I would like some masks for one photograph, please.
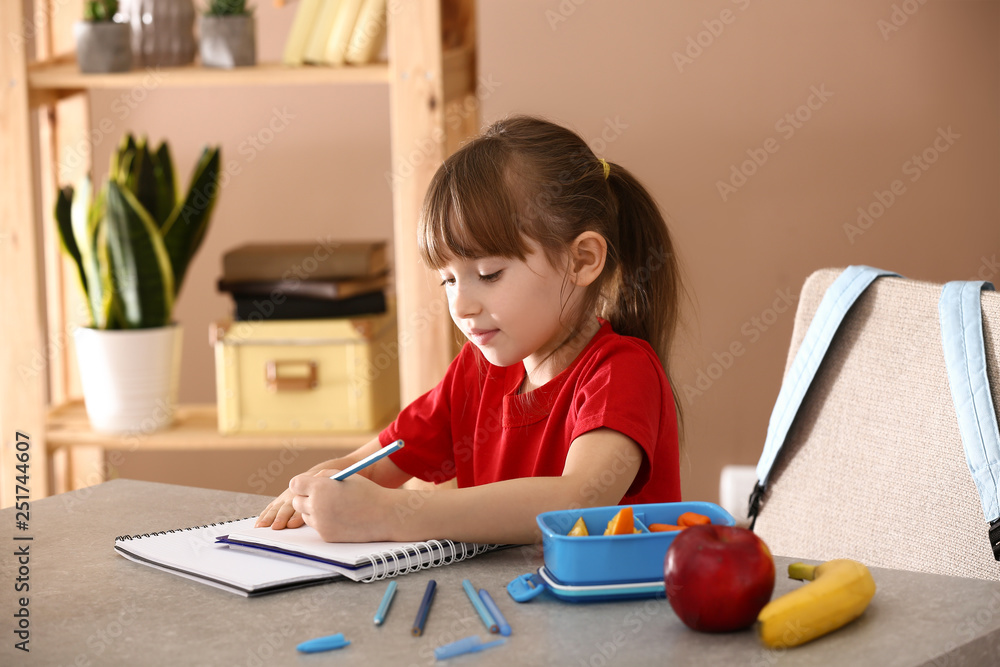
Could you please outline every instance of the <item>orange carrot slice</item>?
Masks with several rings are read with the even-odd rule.
[[[659,523],[655,523],[648,526],[650,532],[667,532],[683,530],[686,526],[680,526],[668,524]]]
[[[679,516],[677,521],[679,525],[687,527],[690,526],[711,524],[711,520],[709,517],[693,512],[685,512]]]

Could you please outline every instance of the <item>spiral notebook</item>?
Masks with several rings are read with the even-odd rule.
[[[275,531],[268,528],[253,528],[256,516],[244,519],[139,535],[116,537],[114,549],[122,556],[136,562],[245,596],[255,596],[348,578],[357,581],[369,581],[396,576],[420,569],[445,565],[474,556],[496,546],[433,540],[414,543],[325,543],[311,527]]]
[[[369,582],[432,567],[446,565],[472,557],[499,546],[458,542],[447,540],[430,540],[422,542],[407,542],[330,543],[323,541],[315,530],[307,526],[295,529],[276,531],[269,528],[234,528],[230,532],[219,537],[219,542],[246,553],[262,554],[294,563],[303,563],[343,575],[353,580]]]

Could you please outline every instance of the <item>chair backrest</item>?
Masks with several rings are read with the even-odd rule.
[[[943,355],[938,310],[942,285],[886,276],[875,281],[848,312],[829,349],[797,414],[768,481],[755,529],[775,554],[812,559],[853,558],[869,565],[995,580],[1000,579],[1000,564],[994,559],[978,494],[966,462]],[[981,299],[986,354],[994,408],[1000,413],[1000,293],[984,292]],[[825,269],[812,274],[802,286],[785,373],[827,288],[841,272],[837,269]]]

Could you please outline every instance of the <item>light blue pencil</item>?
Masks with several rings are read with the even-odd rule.
[[[388,455],[400,449],[404,446],[403,440],[398,440],[382,448],[354,464],[330,477],[335,480],[342,480],[369,466]]]
[[[490,632],[495,634],[499,632],[499,629],[491,614],[486,608],[469,579],[464,579],[462,585],[466,593],[484,624]]]
[[[397,588],[397,582],[393,580],[388,583],[386,591],[374,617],[374,625],[381,625],[384,621],[384,620]]]

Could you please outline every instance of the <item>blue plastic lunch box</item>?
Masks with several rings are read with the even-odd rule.
[[[624,506],[615,506],[546,512],[538,515],[536,520],[543,536],[544,563],[548,574],[562,584],[576,586],[662,582],[664,574],[664,559],[668,548],[680,531],[650,532],[647,526],[656,523],[676,525],[678,517],[685,512],[695,512],[706,516],[716,525],[735,525],[735,519],[724,509],[713,502],[682,502],[632,505],[635,525],[641,532],[636,534],[608,536],[603,535],[608,523]],[[590,536],[580,537],[566,535],[581,516]]]
[[[573,603],[665,597],[665,583],[663,577],[653,581],[645,582],[576,586],[566,584],[557,580],[542,565],[537,572],[521,575],[510,582],[506,588],[511,597],[518,602],[526,602],[546,591],[559,600]]]

